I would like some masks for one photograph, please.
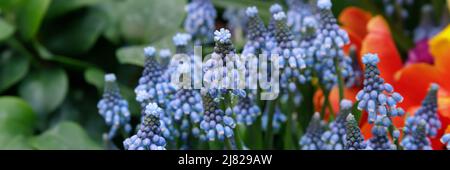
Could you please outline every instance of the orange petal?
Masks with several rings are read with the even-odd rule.
[[[431,83],[439,83],[439,72],[432,66],[428,64],[424,63],[419,63],[417,64],[411,64],[401,69],[395,76],[396,81],[394,85],[396,91],[400,93],[405,99],[401,105],[406,111],[412,106],[417,106],[421,104],[421,102],[425,97]]]
[[[394,75],[397,71],[401,69],[403,64],[402,63],[400,55],[396,47],[391,35],[388,25],[382,16],[377,16],[370,20],[367,27],[368,29],[368,34],[363,41],[362,46],[361,55],[368,53],[375,53],[379,55],[380,61],[378,65],[381,73],[381,77],[382,77],[389,83],[393,83]]]
[[[344,29],[348,32],[352,32],[355,37],[360,39],[360,40],[364,38],[366,36],[367,32],[366,26],[371,18],[372,16],[369,12],[365,11],[362,9],[355,7],[346,7],[341,13],[338,19]]]
[[[365,123],[365,124],[361,126],[361,132],[365,140],[369,139],[372,137],[372,133],[371,130],[373,125],[368,123]]]
[[[447,89],[450,89],[450,79],[447,78],[450,77],[450,25],[448,25],[444,30],[434,37],[429,41],[430,48],[430,52],[433,56],[435,60],[435,65],[437,69],[441,72],[443,77],[447,77],[445,81],[442,82],[442,86]]]

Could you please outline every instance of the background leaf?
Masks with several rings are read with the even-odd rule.
[[[18,18],[18,27],[20,30],[23,38],[27,40],[32,39],[34,38],[38,31],[40,27],[40,26],[51,0],[26,0],[22,5],[20,11],[19,9]]]
[[[37,149],[46,150],[81,150],[79,149],[88,150],[97,150],[102,149],[99,144],[95,143],[79,125],[75,123],[71,122],[61,122],[49,130],[38,136],[30,140],[30,142],[33,147]]]
[[[49,7],[48,12],[46,17],[50,19],[53,18],[61,16],[70,12],[78,9],[84,7],[88,6],[93,5],[101,1],[106,1],[104,0],[53,0]]]
[[[95,68],[90,68],[86,70],[85,69],[84,76],[85,80],[90,84],[95,86],[97,89],[97,90],[101,91],[103,90],[104,82],[104,78],[105,72],[102,70]]]
[[[21,97],[30,103],[32,107],[35,111],[43,116],[53,111],[61,104],[65,97],[68,89],[68,78],[66,73],[63,69],[59,68],[54,68],[52,69],[44,69],[40,70],[30,73],[27,77],[22,83],[19,88],[19,93]]]
[[[0,19],[0,42],[1,42],[6,39],[10,37],[14,32],[15,31],[15,27],[12,25],[8,23],[4,20],[1,17]]]
[[[18,54],[11,51],[4,51],[4,52],[0,54],[0,92],[1,92],[7,89],[19,81],[25,76],[28,71],[30,60],[29,62],[29,58],[22,55],[18,55]]]
[[[36,123],[36,115],[31,108],[26,102],[21,99],[16,97],[5,96],[0,98],[0,149],[29,149],[31,148],[28,143],[28,138],[32,133],[34,127]]]

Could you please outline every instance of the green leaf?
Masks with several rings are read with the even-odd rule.
[[[51,0],[28,0],[26,1],[25,1],[18,13],[18,27],[24,39],[27,40],[33,39],[37,33],[40,27],[40,26]]]
[[[28,71],[30,60],[29,62],[29,58],[11,51],[4,51],[0,56],[0,92],[1,92],[7,89],[18,82],[19,81],[24,77]]]
[[[6,39],[10,37],[14,32],[15,31],[15,27],[12,25],[8,23],[4,20],[1,17],[0,19],[0,42],[1,42]]]
[[[100,145],[93,141],[82,128],[77,124],[73,122],[61,122],[37,137],[32,138],[30,142],[32,146],[37,149],[44,150],[79,150],[83,149],[93,150],[97,150],[101,149]]]
[[[116,56],[120,64],[129,64],[139,66],[144,66],[145,57],[144,54],[143,49],[144,51],[145,46],[128,46],[130,47],[125,47],[119,48],[116,52]]]
[[[58,30],[47,30],[44,39],[44,43],[52,52],[66,54],[77,55],[85,52],[89,50],[95,43],[100,36],[104,29],[106,25],[104,18],[104,14],[94,9],[90,9],[85,16],[75,19],[75,21],[71,22],[66,26],[60,27],[54,27]]]
[[[16,97],[5,96],[0,98],[0,135],[11,135],[9,136],[21,135],[28,136],[32,134],[34,126],[36,122],[36,115],[29,104],[21,99]]]
[[[103,0],[53,0],[49,7],[47,16],[46,17],[50,19],[53,18],[61,16],[75,10],[88,6],[93,5]]]
[[[0,9],[7,11],[12,10],[13,10],[20,5],[21,5],[21,3],[25,0],[1,0],[0,3]]]
[[[120,8],[121,18],[119,22],[119,26],[121,34],[126,41],[137,44],[142,44],[149,43],[162,38],[167,35],[176,31],[182,23],[185,13],[184,9],[186,4],[186,0],[165,0],[163,1],[159,0],[129,0],[122,2],[119,6]]]
[[[24,99],[30,103],[33,109],[42,116],[46,117],[45,116],[49,113],[55,110],[63,101],[66,96],[68,88],[68,78],[66,73],[63,69],[59,68],[54,68],[50,69],[44,69],[33,72],[27,76],[27,78],[23,81],[19,87],[19,95]]]
[[[0,149],[3,150],[29,150],[33,148],[29,145],[28,138],[22,135],[14,135],[4,134],[0,134]]]
[[[98,90],[102,90],[104,85],[104,78],[105,72],[102,70],[95,68],[88,68],[90,69],[86,69],[84,73],[84,77],[87,83],[88,82],[90,84],[95,86]]]

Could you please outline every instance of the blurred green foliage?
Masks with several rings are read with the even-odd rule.
[[[107,130],[97,110],[96,104],[103,91],[103,75],[107,72],[115,72],[118,78],[122,94],[130,104],[132,114],[136,117],[132,121],[136,124],[140,112],[133,91],[139,77],[144,58],[142,51],[143,47],[151,45],[161,48],[169,48],[173,50],[171,39],[176,32],[181,31],[185,14],[184,8],[189,0],[0,0],[0,149],[101,149],[102,133]],[[226,7],[231,6],[243,8],[250,6],[257,6],[263,19],[267,21],[270,16],[268,9],[276,0],[212,0],[219,12],[223,12]],[[348,5],[358,6],[380,14],[376,4],[368,0],[335,0],[333,10],[337,14]],[[403,53],[411,46],[411,40],[396,28],[392,28]],[[311,87],[305,87],[304,91],[310,93],[305,97],[312,99]],[[311,114],[313,111],[301,111],[301,114]],[[300,126],[306,129],[306,122],[301,122]],[[211,51],[212,47],[205,47],[203,51]],[[439,6],[440,2],[433,0],[434,5]],[[308,103],[310,110],[312,104]]]

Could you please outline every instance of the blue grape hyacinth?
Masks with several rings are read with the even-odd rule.
[[[287,90],[289,92],[293,92],[297,91],[297,83],[303,84],[306,80],[302,72],[302,71],[306,66],[303,55],[301,54],[301,50],[298,46],[298,42],[295,41],[292,32],[289,28],[286,23],[286,14],[283,12],[279,12],[273,16],[276,22],[275,36],[276,40],[276,47],[272,49],[271,54],[278,54],[280,63],[280,85],[281,89]]]
[[[217,13],[213,5],[210,0],[192,0],[186,7],[187,14],[186,19],[184,25],[185,30],[192,36],[196,44],[200,45],[200,44],[212,42],[213,38],[212,36],[215,29],[215,20],[217,16]]]
[[[390,119],[391,117],[400,116],[404,115],[404,110],[396,105],[403,101],[403,97],[399,93],[395,92],[393,87],[389,84],[384,82],[384,79],[380,77],[380,72],[377,66],[379,59],[376,54],[365,54],[362,59],[363,64],[365,64],[364,81],[364,88],[358,92],[355,99],[359,102],[358,107],[359,110],[363,110],[368,112],[368,119],[369,123],[373,123],[381,117],[385,125],[389,126],[391,124]],[[390,118],[385,120],[384,117]]]
[[[286,0],[286,2],[289,8],[288,7],[287,16],[287,24],[292,30],[296,38],[301,38],[302,36],[302,31],[301,31],[304,26],[304,21],[305,17],[312,16],[311,6],[306,2],[303,2],[303,0]]]
[[[325,123],[321,120],[320,115],[320,113],[316,112],[313,116],[309,124],[305,134],[301,137],[299,143],[302,150],[321,150],[323,147],[323,142],[321,138],[325,130]]]
[[[155,58],[156,49],[153,47],[148,47],[144,49],[144,53],[146,57],[145,61],[144,68],[142,75],[139,80],[139,84],[135,89],[136,96],[136,100],[141,104],[141,107],[145,107],[148,103],[155,102],[161,106],[165,106],[167,102],[168,96],[175,91],[175,87],[168,83],[169,80],[164,75],[165,69]]]
[[[320,0],[316,2],[320,13],[320,20],[316,39],[315,40],[315,44],[316,46],[314,68],[319,79],[323,86],[328,90],[338,83],[339,75],[342,75],[343,82],[353,76],[352,62],[351,58],[345,55],[342,49],[343,46],[349,43],[349,38],[347,32],[340,28],[331,10],[332,5],[330,0]],[[341,72],[338,72],[338,67]],[[349,83],[347,86],[351,86]]]
[[[234,135],[233,129],[234,129],[236,125],[234,120],[232,117],[232,112],[230,108],[225,112],[219,108],[219,103],[207,93],[203,94],[204,115],[203,119],[200,124],[200,127],[206,135],[206,140],[213,141],[218,140],[223,141],[227,138],[232,138]]]
[[[105,84],[104,91],[102,99],[98,102],[97,106],[99,110],[99,114],[103,117],[106,123],[110,129],[106,136],[107,139],[110,140],[115,137],[116,133],[120,129],[127,134],[131,131],[130,118],[130,113],[128,107],[128,102],[121,97],[120,90],[117,84],[115,75],[111,73],[105,75]]]
[[[422,102],[422,106],[418,109],[414,115],[423,119],[427,122],[429,129],[428,127],[427,135],[431,137],[435,137],[437,135],[438,131],[441,127],[441,123],[437,112],[438,107],[437,104],[437,94],[439,87],[437,84],[433,83],[430,88],[425,98]]]
[[[262,20],[259,16],[257,7],[252,6],[254,7],[248,7],[246,10],[246,14],[249,19],[248,23],[247,24],[247,41],[243,49],[242,55],[246,56],[250,55],[254,55],[256,57],[260,54],[265,50],[265,46],[267,33],[267,30]]]
[[[231,34],[229,30],[223,28],[214,32],[214,38],[215,44],[214,51],[211,55],[211,58],[206,61],[203,67],[204,76],[203,81],[205,86],[204,90],[208,91],[211,96],[216,99],[220,99],[225,95],[229,93],[239,97],[244,97],[246,94],[242,85],[243,83],[245,86],[245,80],[242,80],[239,72],[245,71],[245,64],[239,60],[232,42],[231,41]]]
[[[283,113],[282,113],[280,108],[278,107],[280,106],[276,106],[274,110],[274,112],[272,122],[272,128],[274,133],[278,133],[280,131],[281,127],[287,120],[287,116]],[[265,132],[267,129],[267,128],[269,120],[269,116],[268,109],[265,109],[265,111],[262,116],[261,118],[262,122],[262,128]],[[268,105],[267,106],[268,108]]]
[[[374,127],[373,125],[372,130],[373,137],[365,141],[368,148],[368,149],[373,150],[394,150],[396,149],[396,145],[392,143],[388,137],[388,131],[387,124],[390,124],[390,120],[386,117],[376,117],[379,119],[375,121]]]
[[[358,125],[358,122],[356,121],[354,116],[350,113],[346,118],[346,124],[345,122],[346,132],[346,138],[345,149],[348,150],[363,150],[367,149],[366,146],[365,142],[364,144],[364,139],[360,129]]]
[[[340,110],[339,114],[334,121],[329,124],[329,128],[328,130],[324,132],[321,138],[324,142],[323,148],[321,149],[330,150],[343,150],[345,146],[346,140],[346,129],[345,124],[347,116],[351,113],[351,110],[353,106],[353,103],[349,100],[343,99],[340,103]]]
[[[303,73],[305,77],[306,81],[311,81],[312,77],[312,71],[314,70],[315,56],[316,47],[314,43],[317,34],[317,30],[318,24],[316,18],[311,16],[309,16],[304,18],[303,24],[301,29],[302,37],[299,45],[301,52],[305,59],[306,68]]]
[[[137,133],[131,137],[126,139],[123,143],[126,150],[165,150],[166,142],[163,136],[162,138],[160,126],[160,115],[162,115],[163,110],[155,103],[149,103],[145,108],[145,115],[143,120]]]
[[[233,112],[235,113],[237,122],[248,126],[253,124],[253,123],[261,113],[261,111],[259,107],[255,101],[256,96],[252,93],[247,93],[247,96],[244,97],[239,99],[237,104],[233,108]]]
[[[447,134],[444,134],[440,140],[444,145],[446,145],[447,150],[450,150],[450,133],[445,133]]]
[[[176,92],[174,99],[169,103],[169,110],[173,115],[174,120],[180,125],[181,133],[181,137],[186,140],[187,136],[191,133],[189,132],[194,129],[193,125],[199,124],[202,119],[203,108],[202,99],[201,95],[199,90],[191,89],[181,89]]]
[[[429,127],[426,121],[420,117],[415,116],[411,116],[406,119],[404,130],[405,135],[402,140],[401,144],[405,150],[432,150],[431,143],[427,136],[427,132]]]

